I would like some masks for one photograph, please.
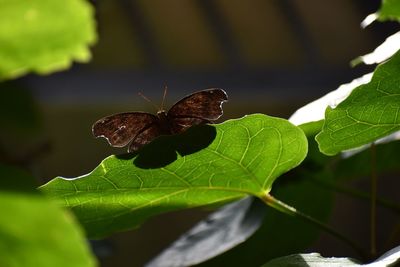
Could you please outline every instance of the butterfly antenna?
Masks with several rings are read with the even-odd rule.
[[[164,110],[164,104],[166,97],[168,89],[167,85],[165,85],[164,90],[162,101],[161,106],[161,110]]]
[[[156,111],[158,112],[160,109],[161,108],[156,105],[148,98],[146,96],[140,92],[138,92],[139,97],[140,96],[148,102],[154,107],[155,107]]]

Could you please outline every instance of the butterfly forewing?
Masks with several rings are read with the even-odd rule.
[[[227,101],[227,95],[225,91],[221,89],[216,88],[214,89],[209,89],[200,91],[190,95],[184,98],[176,103],[172,107],[168,112],[168,117],[172,120],[176,118],[188,117],[201,119],[207,121],[207,122],[211,121],[216,120],[223,114],[222,105],[223,102]]]
[[[123,147],[127,145],[145,130],[152,126],[157,127],[158,123],[158,118],[152,114],[140,112],[130,112],[128,113],[122,113],[109,116],[101,119],[96,122],[92,127],[92,132],[95,137],[102,137],[106,138],[110,145],[117,147]]]

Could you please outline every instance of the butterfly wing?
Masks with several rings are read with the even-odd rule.
[[[172,134],[173,133],[179,133],[184,131],[191,126],[208,123],[216,120],[223,115],[222,103],[228,100],[226,92],[224,90],[217,88],[203,90],[192,94],[186,97],[174,104],[167,114]]]
[[[128,152],[134,152],[138,150],[143,146],[149,143],[155,139],[157,137],[161,135],[161,129],[158,124],[152,124],[147,128],[145,129],[136,136],[132,141],[128,149]]]
[[[130,152],[137,151],[141,146],[150,142],[160,134],[158,118],[152,114],[140,112],[130,112],[128,113],[122,113],[109,116],[103,118],[94,123],[92,127],[92,132],[95,137],[104,137],[112,147],[123,147],[132,142],[128,150]]]

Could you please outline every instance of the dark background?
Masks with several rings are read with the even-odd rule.
[[[213,87],[225,88],[229,96],[229,102],[224,105],[225,114],[223,119],[234,118],[257,112],[287,118],[298,108],[349,81],[371,71],[374,67],[362,66],[351,68],[349,62],[358,56],[370,52],[388,36],[396,31],[396,23],[376,23],[363,31],[359,24],[366,16],[379,8],[380,1],[350,0],[323,1],[317,0],[253,0],[249,1],[229,0],[139,0],[98,0],[91,3],[95,6],[98,25],[99,41],[93,48],[93,59],[89,64],[73,66],[70,70],[46,76],[29,75],[7,84],[13,87],[13,92],[3,90],[3,94],[15,95],[15,102],[3,102],[3,108],[9,105],[17,111],[10,115],[21,119],[31,131],[25,131],[2,139],[0,155],[3,159],[21,164],[33,171],[41,184],[57,176],[73,177],[88,173],[107,155],[125,151],[109,147],[104,140],[94,139],[91,134],[91,126],[97,119],[113,113],[129,111],[155,111],[150,105],[136,94],[141,91],[158,105],[161,101],[164,85],[168,85],[167,105],[171,105],[183,96],[198,90]],[[150,221],[136,231],[113,235],[105,247],[104,266],[136,266],[140,266],[173,240],[182,232],[204,216],[205,212],[198,210],[163,215]],[[331,245],[328,250],[339,256],[345,256],[346,248],[324,236],[315,245],[316,249],[323,250],[322,242]],[[345,225],[348,213],[335,211],[339,219],[338,224]],[[361,230],[360,237],[366,233]]]

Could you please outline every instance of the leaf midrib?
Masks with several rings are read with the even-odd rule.
[[[147,207],[164,199],[177,195],[185,193],[189,190],[194,188],[186,188],[179,190],[166,195],[161,196],[148,202],[138,206],[131,207],[126,207],[123,203],[117,202],[115,203],[121,204],[121,206],[125,207],[127,210],[114,215],[111,218],[113,219],[124,215],[133,212]],[[232,192],[247,194],[248,195],[253,193],[249,192],[248,192],[244,190],[226,190],[226,188],[212,188],[212,190],[216,190]],[[207,203],[201,204],[200,205],[215,203],[221,202],[225,200],[231,199],[234,197],[232,196],[226,196],[228,197],[220,198],[215,201],[211,201]],[[92,201],[96,200],[98,200],[93,198],[87,201],[79,203],[78,205],[70,206],[72,208],[87,204]],[[103,221],[104,219],[100,217],[97,218],[93,220],[86,220],[83,222],[90,223],[99,221]],[[205,190],[210,190],[210,188],[209,187],[205,187],[201,190],[207,189]],[[197,206],[198,205],[194,205],[193,207]],[[68,202],[66,199],[64,201]]]

